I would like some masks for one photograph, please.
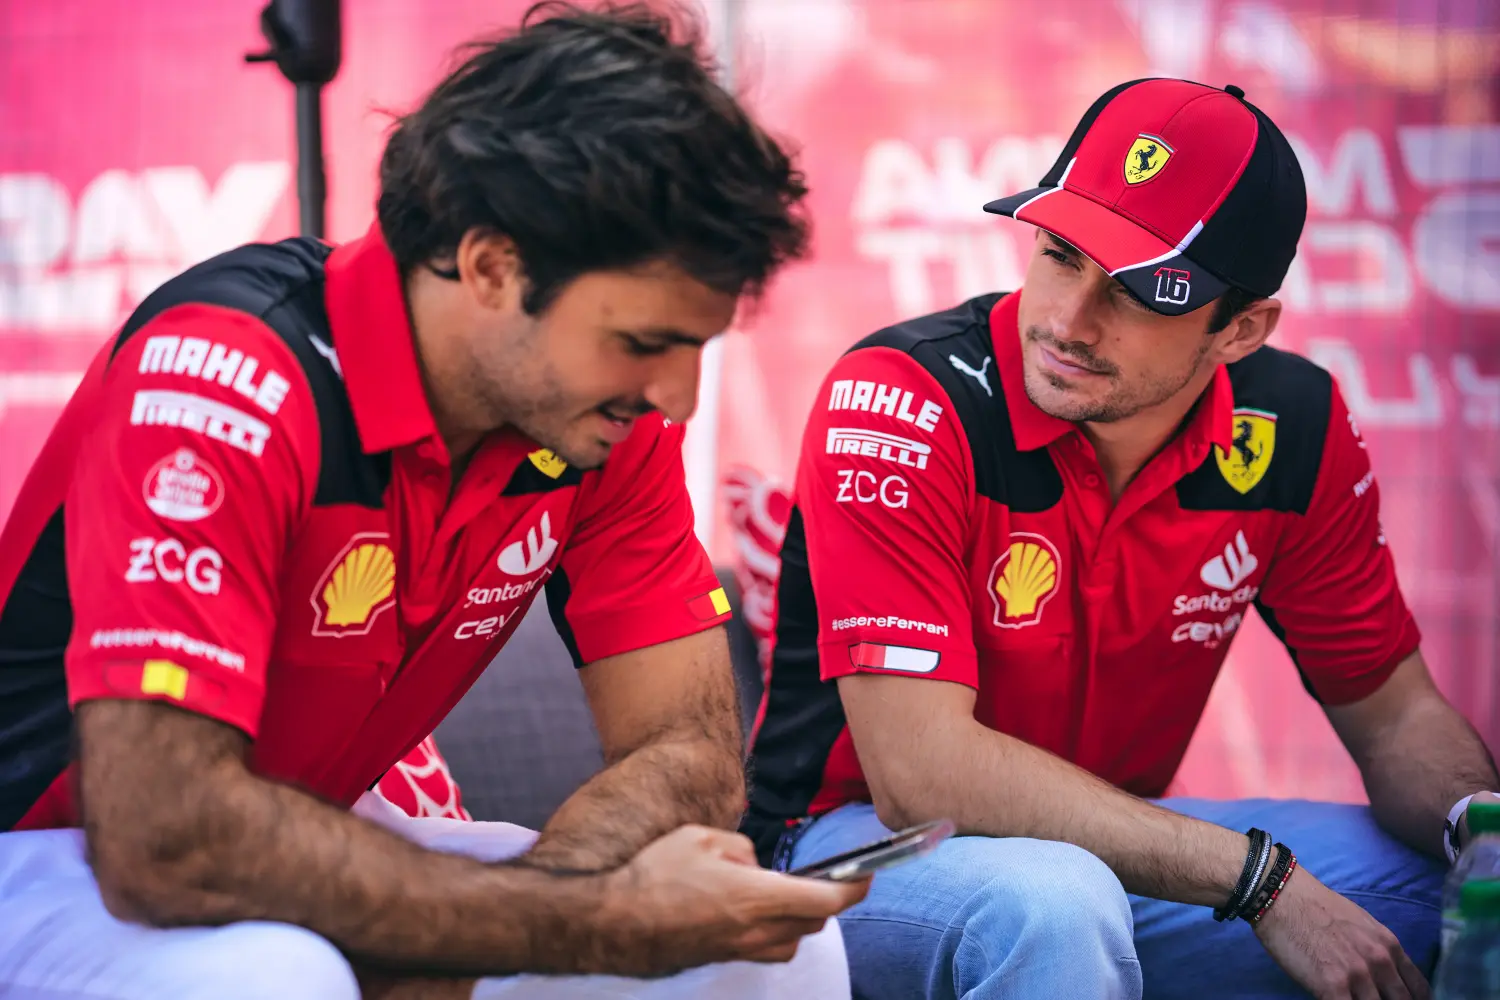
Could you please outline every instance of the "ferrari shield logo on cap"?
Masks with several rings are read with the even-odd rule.
[[[1124,174],[1127,184],[1135,185],[1149,180],[1158,174],[1168,162],[1174,151],[1163,139],[1141,132],[1131,146],[1124,161]]]
[[[1246,494],[1262,480],[1272,460],[1275,443],[1276,414],[1265,411],[1250,409],[1236,409],[1233,413],[1233,435],[1231,448],[1227,453],[1216,447],[1215,456],[1218,467],[1226,482],[1239,493]]]

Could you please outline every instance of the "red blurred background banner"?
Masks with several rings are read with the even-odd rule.
[[[854,340],[891,321],[1019,282],[1029,230],[979,212],[984,200],[1035,185],[1090,102],[1116,82],[1165,74],[1242,87],[1293,139],[1309,184],[1310,222],[1282,296],[1289,309],[1276,341],[1312,356],[1338,375],[1372,452],[1385,503],[1384,525],[1440,685],[1495,744],[1500,731],[1496,676],[1500,516],[1500,5],[1482,0],[731,0],[719,10],[735,81],[776,132],[802,147],[816,227],[816,256],[788,272],[725,340],[716,463],[791,481],[801,426],[825,368]],[[243,241],[290,236],[296,220],[291,89],[271,67],[242,65],[243,53],[260,49],[257,0],[56,1],[0,6],[0,514],[8,510],[21,478],[85,363],[137,300],[181,267]],[[459,41],[514,24],[525,5],[515,0],[345,0],[345,62],[325,105],[331,237],[346,240],[369,225],[385,110],[409,107],[438,76]],[[1358,800],[1358,778],[1281,650],[1256,621],[1239,637],[1176,787],[1188,793],[1302,795]],[[716,559],[734,560],[734,534],[719,510],[705,512]]]

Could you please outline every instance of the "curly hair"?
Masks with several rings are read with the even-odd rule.
[[[397,120],[382,157],[377,212],[382,232],[404,274],[421,265],[455,279],[451,261],[464,234],[473,229],[506,235],[516,244],[527,282],[523,305],[532,314],[544,310],[563,285],[585,273],[667,260],[718,292],[757,294],[777,267],[806,253],[809,235],[801,204],[808,190],[791,157],[715,79],[700,25],[682,10],[672,17],[639,3],[584,8],[561,1],[533,5],[514,34],[465,46],[466,59],[411,113]]]

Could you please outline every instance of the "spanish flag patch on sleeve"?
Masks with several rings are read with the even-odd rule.
[[[148,695],[155,694],[164,695],[176,701],[183,701],[186,697],[189,674],[185,668],[173,662],[165,660],[149,660],[144,663],[141,678],[141,692]]]
[[[688,610],[700,621],[709,621],[729,613],[731,609],[725,590],[721,587],[688,602]]]

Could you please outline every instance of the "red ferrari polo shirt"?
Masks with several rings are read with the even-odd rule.
[[[1312,694],[1330,704],[1370,695],[1419,641],[1378,522],[1378,492],[1363,443],[1329,374],[1304,359],[1268,347],[1218,372],[1179,434],[1113,502],[1090,444],[1076,426],[1037,410],[1023,390],[1016,294],[986,297],[876,333],[843,357],[825,381],[804,437],[793,512],[783,546],[772,671],[755,739],[749,829],[766,859],[787,822],[870,797],[833,680],[857,672],[878,672],[962,684],[977,690],[976,717],[987,726],[1047,749],[1138,795],[1160,795],[1180,763],[1232,639],[1252,605],[1284,642]]]
[[[645,417],[600,471],[578,472],[516,432],[498,432],[484,442],[450,496],[451,469],[421,382],[396,263],[374,231],[337,250],[308,239],[241,248],[193,269],[154,292],[93,364],[32,469],[0,542],[0,829],[75,823],[64,775],[72,706],[94,698],[158,699],[233,725],[253,737],[252,769],[348,805],[436,726],[486,667],[543,588],[563,636],[580,665],[721,624],[728,608],[694,530],[680,454],[683,428]]]

